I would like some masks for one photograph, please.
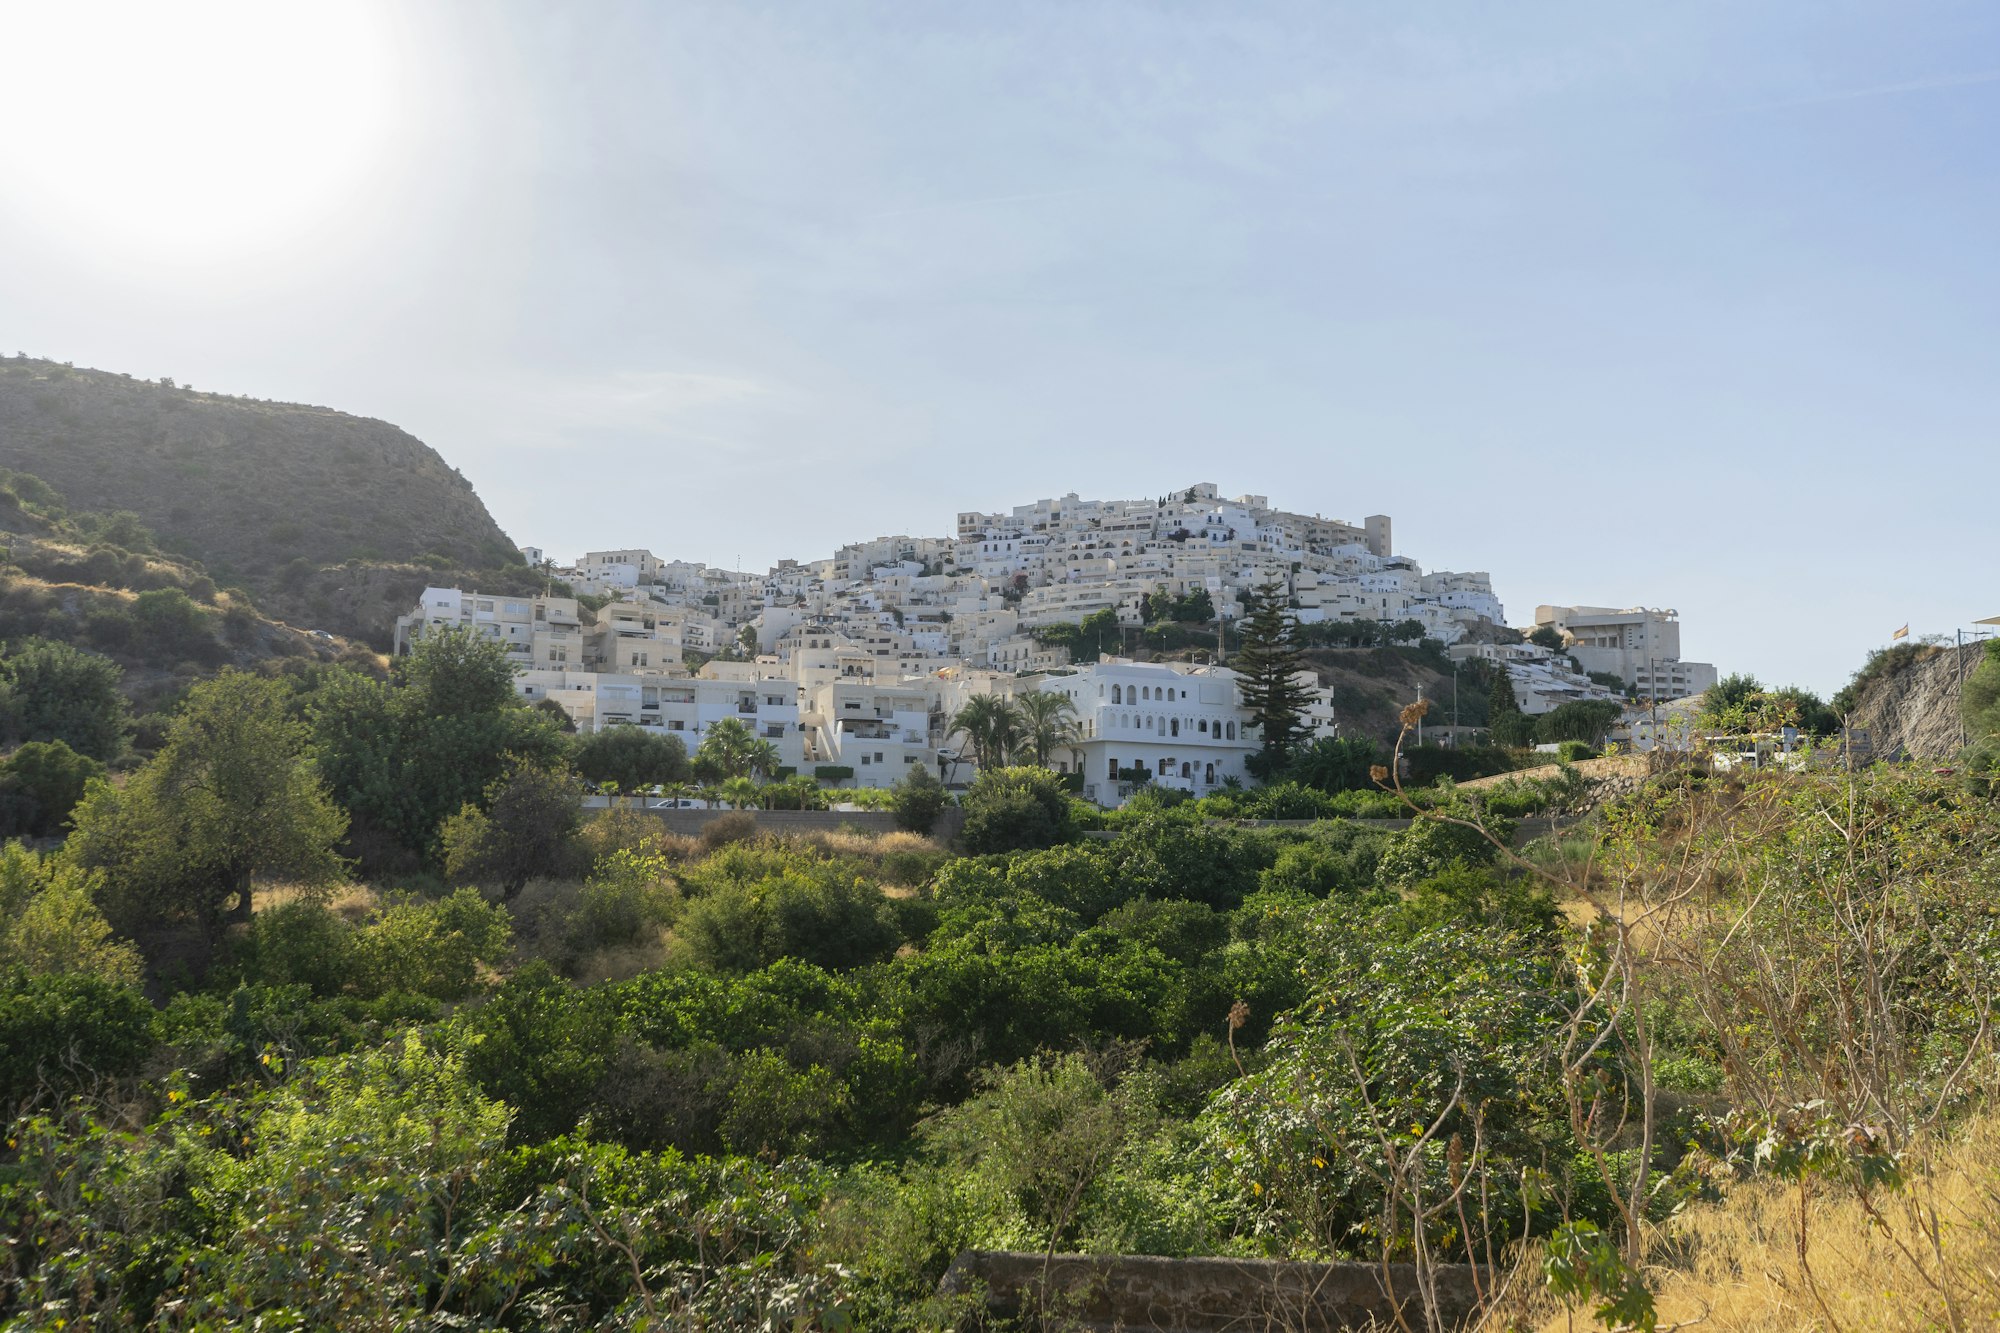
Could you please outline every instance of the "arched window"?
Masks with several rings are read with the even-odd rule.
[[[1171,776],[1172,768],[1172,760],[1169,758],[1163,758],[1158,761],[1158,774],[1161,776]]]
[[[1232,740],[1236,739],[1237,727],[1234,721],[1227,722],[1227,739]]]
[[[1205,785],[1213,786],[1216,780],[1214,765],[1211,763],[1206,765],[1205,769],[1204,780]]]
[[[1208,722],[1206,718],[1198,720],[1197,724],[1199,733],[1205,735],[1208,733]]]
[[[1171,735],[1178,737],[1180,733],[1180,722],[1178,718],[1171,720]]]
[[[1150,701],[1153,696],[1153,690],[1149,687],[1142,688],[1142,699]]]
[[[1121,686],[1114,684],[1112,688],[1112,702],[1115,704],[1122,704],[1123,700],[1123,694]]]
[[[1181,777],[1187,779],[1192,777],[1192,763],[1184,761],[1181,765]]]

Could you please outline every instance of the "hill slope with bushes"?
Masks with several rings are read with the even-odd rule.
[[[156,536],[161,549],[198,560],[217,584],[243,586],[279,613],[340,632],[381,638],[387,629],[376,598],[348,609],[341,598],[354,568],[388,567],[395,600],[422,587],[429,571],[452,577],[466,571],[519,567],[519,555],[465,478],[428,446],[393,425],[320,407],[241,398],[23,357],[0,359],[0,467],[32,474],[56,488],[76,510],[131,515]]]

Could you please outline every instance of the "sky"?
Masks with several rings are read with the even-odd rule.
[[[2000,613],[2000,7],[1987,3],[1260,3],[613,3],[0,3],[0,348],[226,392],[322,404],[400,424],[462,469],[512,538],[564,557],[615,546],[751,569],[881,534],[948,534],[956,513],[1061,496],[1147,498],[1200,481],[1325,516],[1393,515],[1398,549],[1433,569],[1486,569],[1517,625],[1541,603],[1677,607],[1686,657],[1830,692],[1900,625],[1921,637]]]

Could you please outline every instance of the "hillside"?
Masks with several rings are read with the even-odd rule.
[[[1962,675],[1970,673],[1980,662],[1984,646],[1975,644],[1959,649],[1947,644],[1918,643],[1901,646],[1876,654],[1834,702],[1836,710],[1846,707],[1854,725],[1868,731],[1877,754],[1886,758],[1901,751],[1920,761],[1941,762],[1956,756],[1961,748],[1960,688]]]
[[[243,593],[219,589],[197,562],[158,550],[152,534],[128,514],[111,516],[71,510],[58,492],[33,476],[0,474],[0,644],[38,637],[65,642],[111,658],[123,670],[123,689],[140,714],[172,699],[193,680],[225,667],[268,668],[272,665],[341,662],[374,672],[387,665],[372,650],[334,635],[273,620]]]
[[[429,447],[394,425],[319,407],[238,398],[27,358],[0,359],[0,467],[32,474],[54,486],[77,511],[131,512],[156,535],[163,549],[196,558],[219,585],[240,585],[260,596],[289,576],[294,585],[310,582],[313,571],[350,561],[459,569],[517,564],[517,552],[464,478]]]

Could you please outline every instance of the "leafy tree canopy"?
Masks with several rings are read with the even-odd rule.
[[[118,688],[123,674],[116,664],[104,657],[49,639],[28,639],[12,647],[0,660],[0,733],[8,741],[60,741],[79,753],[101,761],[114,760],[123,749],[129,726],[129,709]]]

